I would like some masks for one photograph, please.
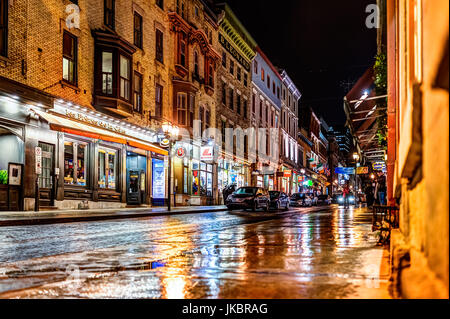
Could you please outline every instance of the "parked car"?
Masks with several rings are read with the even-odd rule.
[[[318,197],[318,205],[331,205],[332,201],[331,197],[328,195],[321,195],[319,196]]]
[[[286,210],[289,210],[290,204],[290,199],[288,195],[286,193],[278,191],[269,191],[270,201],[270,208],[279,210],[283,208]]]
[[[269,194],[265,189],[257,187],[241,187],[227,198],[226,203],[227,207],[229,211],[240,209],[250,209],[254,211],[261,208],[268,212],[270,205],[270,198]]]
[[[295,207],[311,207],[312,205],[312,201],[310,197],[308,195],[300,193],[296,193],[292,195],[290,199],[290,206]]]
[[[312,203],[313,206],[317,206],[318,204],[318,196],[314,193],[310,193],[306,195],[311,199]]]

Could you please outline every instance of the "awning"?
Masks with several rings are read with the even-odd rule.
[[[168,151],[161,148],[148,142],[130,137],[93,126],[68,119],[54,114],[33,110],[37,114],[47,122],[52,130],[86,137],[111,142],[122,144],[141,149],[146,150],[167,156],[168,155]]]

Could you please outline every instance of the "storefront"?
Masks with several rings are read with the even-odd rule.
[[[214,201],[214,188],[215,166],[213,162],[208,160],[202,159],[202,146],[193,144],[183,143],[180,142],[175,145],[173,159],[176,205],[185,206],[213,205]]]
[[[152,176],[152,159],[156,153],[163,157],[168,155],[167,151],[158,146],[158,136],[150,131],[97,112],[60,100],[34,89],[12,81],[0,79],[0,146],[2,150],[0,157],[0,210],[34,210],[36,205],[42,208],[76,209],[85,208],[118,208],[133,205],[151,204]],[[7,91],[21,92],[21,96],[13,95]],[[37,180],[39,193],[35,193]]]

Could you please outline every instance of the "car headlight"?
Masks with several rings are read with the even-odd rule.
[[[343,197],[339,197],[338,200],[339,203],[343,203],[344,202],[344,198]]]
[[[351,197],[349,198],[350,202],[355,202],[355,197]]]

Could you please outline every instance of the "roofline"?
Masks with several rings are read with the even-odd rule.
[[[269,66],[272,70],[277,76],[280,80],[281,81],[283,81],[283,79],[277,69],[272,63],[265,53],[262,50],[258,45],[255,52],[259,53],[264,60]]]

